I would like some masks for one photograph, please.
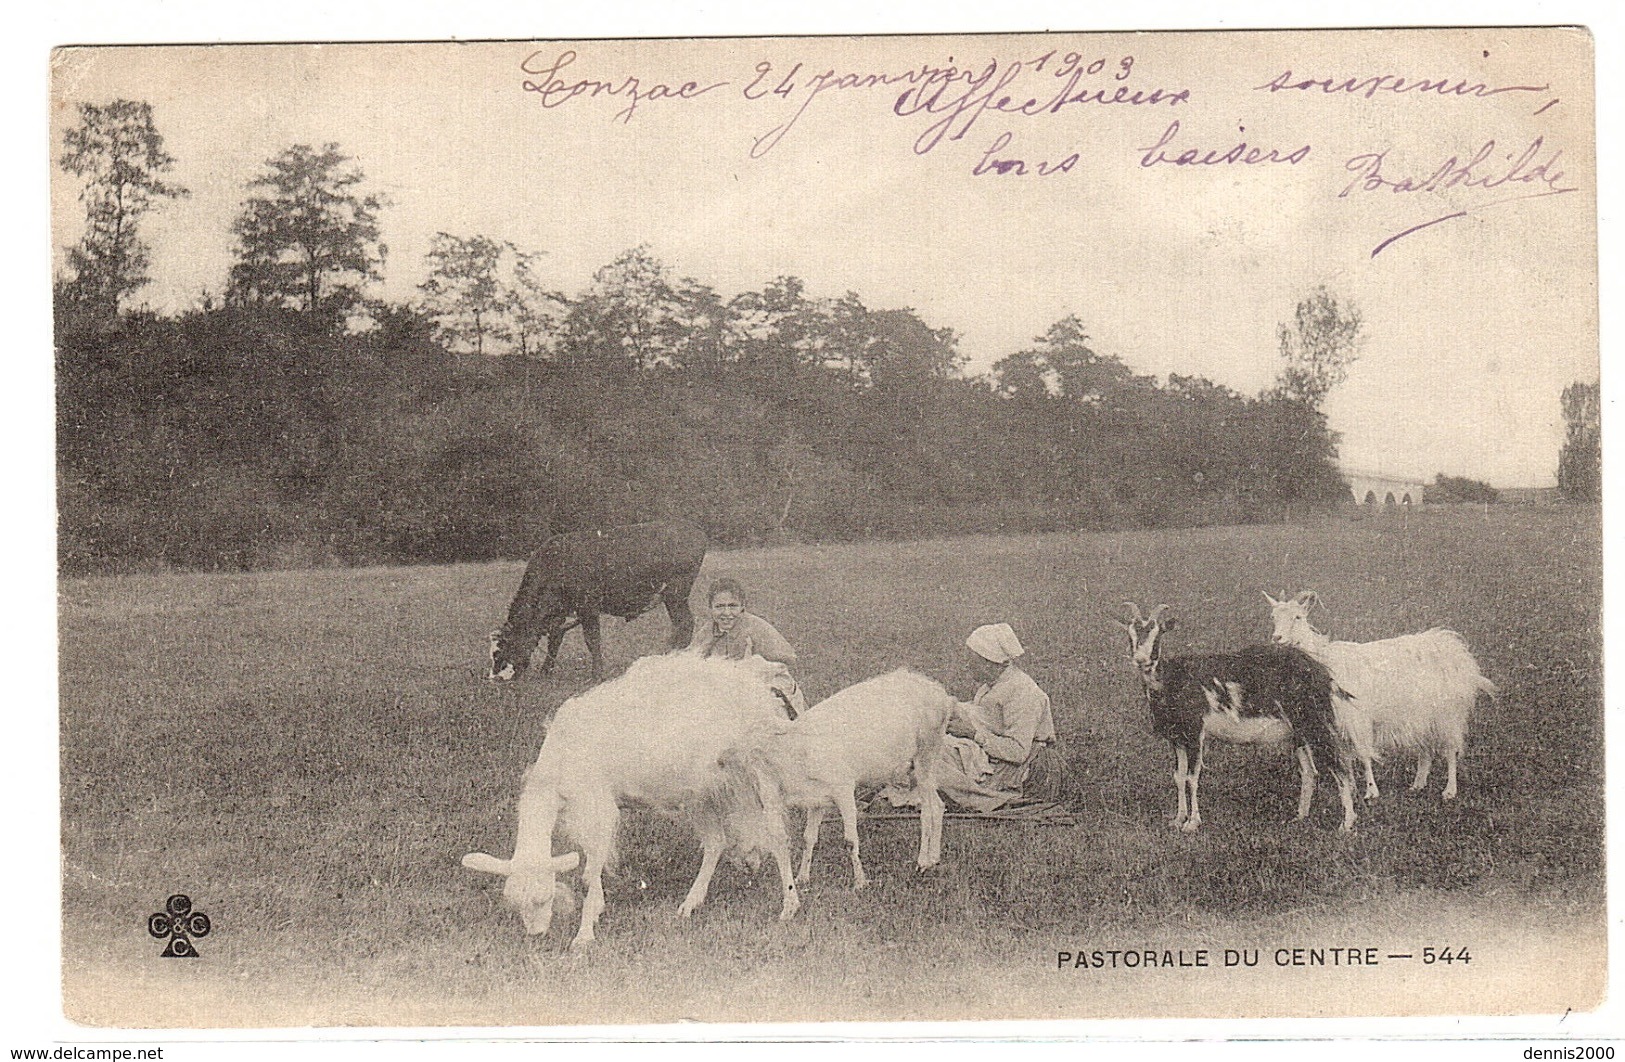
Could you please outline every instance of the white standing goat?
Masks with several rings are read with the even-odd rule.
[[[1498,688],[1484,676],[1461,635],[1439,627],[1425,632],[1365,643],[1335,641],[1311,628],[1308,610],[1320,600],[1315,591],[1307,590],[1290,599],[1278,600],[1265,593],[1272,610],[1275,642],[1299,647],[1324,663],[1350,699],[1347,721],[1352,742],[1364,763],[1367,799],[1376,800],[1379,794],[1371,763],[1384,752],[1416,752],[1418,759],[1411,791],[1425,788],[1435,753],[1445,757],[1448,777],[1441,798],[1448,800],[1457,795],[1457,760],[1463,750],[1470,717],[1480,693],[1495,697]]]
[[[514,856],[506,861],[481,852],[464,856],[464,867],[505,876],[504,897],[521,914],[528,935],[547,932],[557,895],[567,903],[573,894],[555,875],[572,870],[584,855],[583,877],[588,888],[573,946],[593,941],[595,924],[604,907],[602,872],[613,860],[621,807],[639,804],[689,822],[700,838],[703,853],[700,871],[678,913],[686,917],[704,901],[716,864],[730,845],[769,852],[778,864],[783,890],[782,921],[793,917],[800,903],[791,874],[783,806],[775,788],[724,762],[724,754],[764,728],[786,723],[779,701],[754,670],[734,662],[675,654],[639,659],[622,676],[566,701],[557,711],[535,764],[527,771],[519,803]],[[555,829],[581,850],[554,854]]]
[[[944,747],[943,738],[956,701],[941,684],[917,672],[901,669],[848,687],[806,710],[792,723],[774,726],[745,755],[757,772],[776,782],[786,804],[806,809],[805,844],[796,880],[807,883],[821,824],[830,804],[839,810],[850,849],[855,889],[862,889],[869,881],[861,864],[855,791],[860,785],[912,784],[921,801],[921,836],[917,864],[922,871],[940,862],[944,805],[935,783],[935,767]]]

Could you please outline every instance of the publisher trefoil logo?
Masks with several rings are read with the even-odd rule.
[[[158,939],[168,938],[168,943],[160,957],[200,957],[192,942],[193,938],[200,938],[208,935],[211,928],[210,918],[202,912],[193,910],[191,899],[182,893],[168,897],[165,911],[149,915],[147,926],[151,936]]]

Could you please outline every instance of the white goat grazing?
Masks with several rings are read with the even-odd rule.
[[[1365,643],[1335,641],[1311,628],[1308,611],[1320,598],[1311,589],[1291,599],[1278,600],[1265,593],[1272,610],[1275,642],[1299,647],[1326,664],[1339,686],[1350,695],[1345,719],[1351,741],[1364,763],[1367,800],[1379,798],[1371,762],[1385,751],[1415,752],[1419,758],[1411,791],[1419,791],[1426,785],[1435,753],[1444,755],[1447,766],[1447,782],[1441,796],[1448,801],[1457,795],[1457,759],[1462,752],[1470,715],[1480,693],[1495,697],[1498,688],[1483,675],[1463,638],[1457,632],[1439,627],[1420,633]]]
[[[639,659],[622,676],[566,701],[558,710],[535,763],[527,772],[519,804],[514,858],[505,861],[480,852],[463,857],[464,867],[507,876],[503,895],[519,912],[529,935],[547,932],[557,893],[569,900],[569,889],[554,876],[572,869],[585,853],[583,877],[589,887],[573,946],[590,942],[604,905],[601,872],[612,862],[621,806],[637,803],[685,820],[698,832],[703,852],[700,871],[678,913],[686,917],[704,901],[717,862],[731,844],[752,851],[765,848],[776,859],[783,887],[782,921],[799,909],[784,826],[784,809],[776,789],[723,762],[724,754],[766,726],[786,723],[778,700],[755,672],[734,662],[675,654]],[[555,826],[582,851],[553,855]]]
[[[921,802],[921,836],[917,864],[922,871],[940,862],[944,805],[935,783],[936,764],[942,753],[944,735],[956,702],[941,684],[917,672],[902,669],[850,686],[801,713],[793,723],[774,725],[746,755],[752,766],[779,786],[786,804],[806,809],[805,844],[796,880],[808,882],[813,854],[827,807],[833,803],[841,815],[852,861],[855,889],[862,889],[868,882],[860,857],[855,791],[860,785],[912,784]]]

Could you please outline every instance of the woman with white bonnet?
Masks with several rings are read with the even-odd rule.
[[[938,788],[945,797],[979,812],[991,812],[1023,796],[1028,787],[1047,791],[1026,794],[1053,801],[1061,775],[1050,698],[1016,662],[1025,652],[1012,627],[1005,622],[979,626],[966,640],[968,666],[979,685],[971,704],[960,703],[950,724],[946,755],[937,772]]]

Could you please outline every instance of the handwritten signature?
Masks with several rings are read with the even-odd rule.
[[[1520,152],[1499,153],[1495,140],[1488,140],[1466,161],[1454,154],[1443,160],[1426,177],[1389,175],[1383,171],[1389,150],[1351,156],[1343,167],[1357,175],[1337,194],[1340,199],[1358,193],[1412,194],[1419,192],[1435,192],[1455,188],[1492,190],[1499,189],[1521,189],[1517,194],[1484,202],[1410,227],[1384,240],[1371,253],[1372,257],[1405,236],[1440,223],[1465,216],[1473,211],[1513,201],[1578,191],[1578,186],[1562,184],[1565,172],[1557,167],[1563,153],[1560,148],[1551,150],[1549,157],[1541,158],[1546,151],[1544,137],[1538,135]]]

